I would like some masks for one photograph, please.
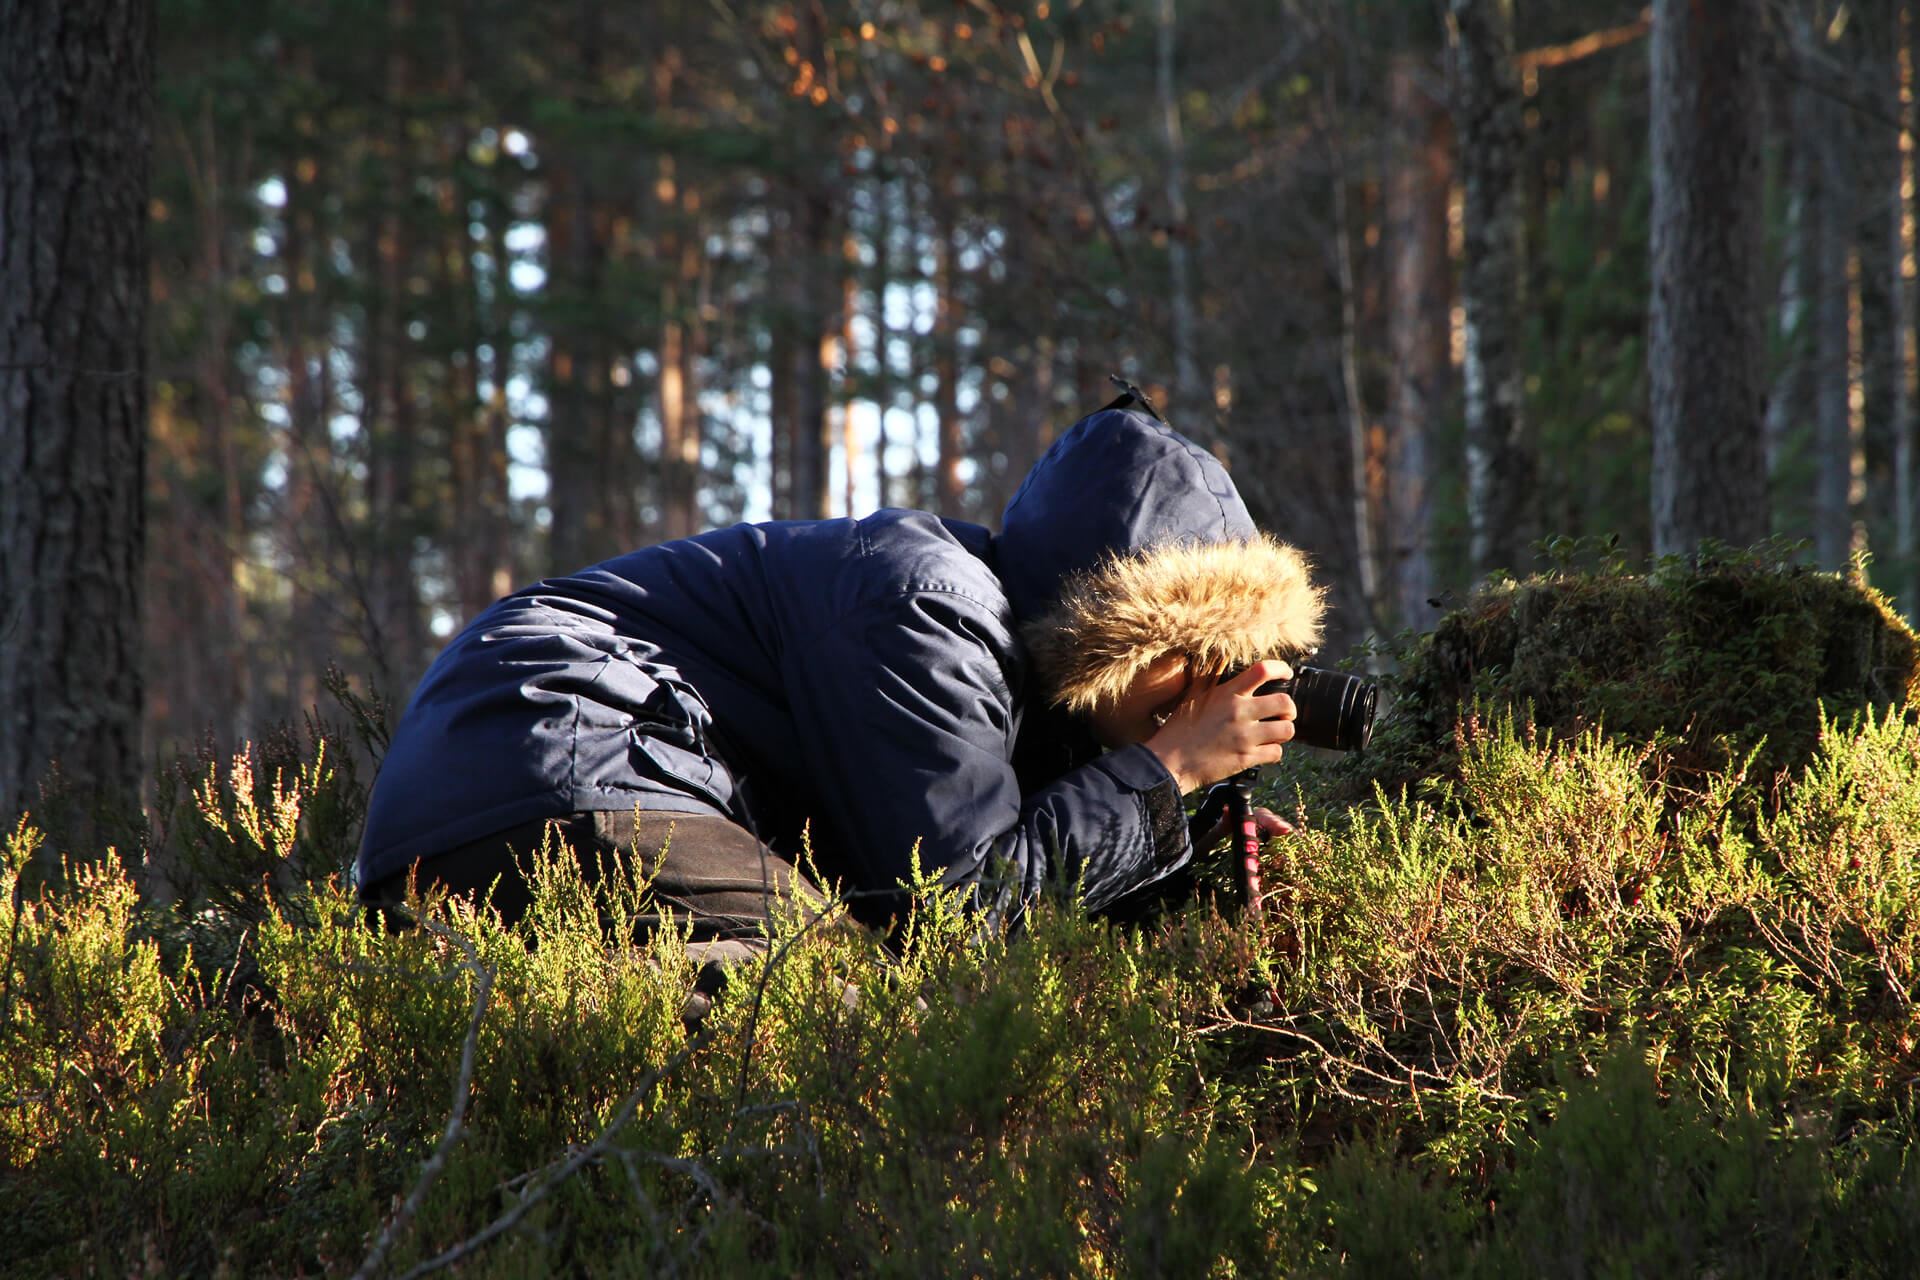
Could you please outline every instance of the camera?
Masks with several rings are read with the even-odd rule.
[[[1269,681],[1258,688],[1255,695],[1288,692],[1297,706],[1293,742],[1341,751],[1363,750],[1369,742],[1377,707],[1378,685],[1348,674],[1302,665],[1290,680]]]

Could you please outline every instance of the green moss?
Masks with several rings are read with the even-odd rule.
[[[1408,647],[1389,686],[1390,702],[1369,751],[1332,767],[1330,802],[1349,803],[1369,798],[1376,783],[1389,791],[1456,773],[1460,735],[1468,721],[1510,712],[1563,741],[1596,726],[1617,740],[1671,748],[1664,763],[1691,773],[1728,768],[1756,749],[1753,776],[1767,780],[1805,764],[1826,722],[1847,723],[1858,711],[1906,703],[1920,677],[1920,641],[1882,595],[1856,578],[1790,566],[1763,552],[1713,555],[1692,565],[1669,561],[1652,573],[1555,573],[1489,585]]]

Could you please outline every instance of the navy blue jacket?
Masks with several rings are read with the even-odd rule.
[[[1077,423],[1038,463],[1006,510],[1002,533],[905,509],[849,519],[741,525],[651,547],[518,591],[479,614],[431,665],[403,716],[374,788],[355,878],[365,886],[422,858],[530,820],[584,810],[640,808],[726,814],[784,853],[795,849],[804,826],[824,878],[859,893],[857,914],[885,919],[914,858],[949,884],[975,886],[989,912],[1014,914],[1051,879],[1076,884],[1093,910],[1179,870],[1192,856],[1174,782],[1155,756],[1139,745],[1101,755],[1033,689],[1018,627],[1052,605],[1063,576],[1115,553],[1174,539],[1219,540],[1252,536],[1253,525],[1224,471],[1210,455],[1146,415],[1108,409]]]

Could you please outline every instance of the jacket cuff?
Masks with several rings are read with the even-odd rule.
[[[1157,871],[1167,871],[1185,862],[1192,854],[1186,820],[1177,783],[1156,754],[1143,745],[1137,744],[1102,756],[1097,765],[1127,788],[1135,792],[1152,849],[1153,863]]]
[[[1145,792],[1163,784],[1173,788],[1178,786],[1158,756],[1143,744],[1136,744],[1101,755],[1094,763],[1130,790]]]

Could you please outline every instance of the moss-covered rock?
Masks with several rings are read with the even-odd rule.
[[[1464,722],[1509,711],[1561,740],[1594,726],[1617,740],[1661,744],[1670,764],[1683,770],[1722,768],[1758,747],[1753,776],[1764,779],[1806,763],[1823,720],[1846,720],[1862,709],[1907,703],[1920,675],[1920,642],[1883,596],[1855,576],[1816,572],[1761,553],[1742,553],[1684,565],[1668,561],[1652,573],[1557,573],[1491,584],[1402,653],[1399,672],[1388,680],[1391,699],[1368,753],[1342,761],[1330,771],[1338,800],[1363,800],[1377,783],[1389,790],[1452,773]]]

